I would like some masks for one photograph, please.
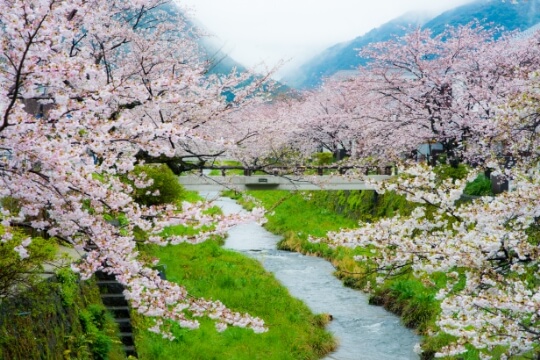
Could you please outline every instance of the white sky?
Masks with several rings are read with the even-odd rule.
[[[250,68],[262,62],[269,66],[275,65],[280,59],[289,61],[282,69],[281,73],[287,72],[333,44],[353,39],[380,25],[409,11],[420,11],[435,14],[471,1],[470,0],[248,0],[175,0],[182,6],[188,6],[194,10],[193,15],[209,32],[216,36],[216,40],[223,45],[223,50],[236,60]]]

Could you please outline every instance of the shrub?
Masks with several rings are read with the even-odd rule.
[[[329,152],[321,152],[313,155],[314,164],[318,166],[327,165],[331,164],[334,160],[333,158],[333,154]]]
[[[141,165],[136,167],[131,174],[137,177],[146,174],[147,178],[152,179],[153,183],[149,187],[143,188],[138,188],[134,186],[134,182],[131,180],[127,180],[134,187],[134,198],[139,204],[149,206],[176,202],[182,198],[184,194],[184,190],[177,178],[168,166],[162,164],[158,165]]]
[[[28,257],[22,258],[15,250],[28,236],[21,231],[14,231],[13,240],[5,242],[0,242],[0,299],[12,296],[25,289],[33,287],[34,284],[41,281],[40,275],[43,271],[43,263],[54,259],[56,251],[56,244],[52,241],[37,237],[33,238],[29,246],[26,248],[28,252]],[[0,235],[4,234],[4,228],[0,225]]]
[[[13,197],[9,196],[2,198],[0,198],[0,206],[7,210],[8,210],[13,214],[18,214],[21,208],[21,205],[19,200]]]
[[[67,268],[62,268],[56,272],[57,281],[60,285],[60,295],[62,299],[62,303],[67,306],[72,306],[79,295],[79,289],[78,276],[71,269]]]
[[[112,345],[112,339],[105,333],[106,319],[106,310],[102,305],[92,304],[86,309],[81,310],[79,317],[83,330],[89,341],[89,346],[94,358],[100,360],[106,360],[111,349]]]
[[[467,184],[466,188],[464,189],[464,193],[468,195],[477,196],[486,196],[493,195],[491,184],[491,180],[483,174],[480,174],[475,180]]]
[[[467,167],[463,164],[459,164],[456,166],[441,164],[434,168],[433,171],[438,175],[440,180],[444,180],[450,178],[456,180],[460,180],[466,178],[468,171]]]

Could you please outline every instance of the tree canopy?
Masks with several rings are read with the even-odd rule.
[[[156,162],[170,164],[173,169],[181,167],[187,158],[199,161],[215,156],[241,140],[207,135],[221,131],[223,116],[246,103],[259,101],[258,93],[267,78],[246,72],[220,75],[207,73],[211,66],[200,53],[196,42],[197,32],[180,17],[170,13],[167,0],[73,1],[51,0],[7,0],[0,2],[0,99],[0,149],[4,155],[0,164],[0,198],[13,198],[18,207],[1,207],[2,242],[11,242],[18,228],[32,228],[85,251],[82,260],[72,266],[85,278],[100,270],[113,274],[126,288],[125,294],[133,307],[143,314],[175,321],[184,327],[198,327],[196,317],[204,315],[214,318],[220,331],[228,324],[249,327],[258,332],[266,331],[262,320],[230,311],[221,302],[193,298],[180,286],[161,279],[155,271],[137,255],[137,242],[167,243],[198,242],[214,234],[220,234],[240,219],[205,213],[206,205],[182,203],[140,205],[136,200],[142,189],[152,185],[151,174],[135,170],[137,165]],[[161,232],[165,227],[177,224],[189,225],[199,230],[197,234],[166,238]],[[24,258],[32,241],[29,236],[14,249]],[[167,330],[168,323],[158,320],[152,329],[171,337]]]

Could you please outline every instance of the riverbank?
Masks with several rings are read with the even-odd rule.
[[[100,297],[99,290],[94,280],[80,281],[77,275],[64,267],[54,276],[36,283],[29,289],[0,303],[0,359],[96,359],[121,360],[126,358],[119,336],[119,329],[112,316],[107,313]]]
[[[277,244],[283,237],[271,233],[258,224],[252,222],[239,225],[230,230],[224,246],[259,260],[268,271],[272,272],[281,283],[288,288],[291,294],[305,303],[314,313],[329,313],[332,319],[326,327],[336,338],[339,343],[337,350],[324,358],[327,360],[415,360],[419,358],[414,352],[414,347],[420,340],[413,332],[401,325],[399,317],[379,307],[369,305],[367,295],[344,286],[334,275],[334,267],[323,258],[277,249]],[[236,213],[244,211],[235,201],[229,198],[220,198],[214,203],[226,213]]]
[[[332,248],[323,242],[315,243],[308,241],[309,236],[324,237],[328,231],[336,231],[343,228],[353,228],[357,226],[356,220],[320,205],[320,199],[314,198],[314,194],[308,192],[262,191],[253,191],[243,198],[239,193],[237,199],[248,208],[253,205],[250,199],[257,199],[269,212],[266,227],[269,231],[282,235],[284,239],[279,245],[280,249],[294,251],[323,257],[330,261],[336,269],[335,274],[344,284],[353,288],[365,291],[370,294],[370,303],[380,305],[401,316],[403,323],[407,326],[413,328],[424,337],[421,359],[432,359],[437,351],[448,343],[450,336],[429,337],[429,335],[436,327],[435,320],[440,308],[439,303],[435,298],[436,293],[446,280],[445,276],[441,274],[422,282],[405,272],[402,276],[387,279],[382,285],[375,282],[375,269],[368,264],[355,261],[353,256],[369,253],[369,249]],[[373,203],[365,205],[368,210],[364,215],[372,219],[376,216],[390,216],[397,213],[410,211],[411,207],[397,199],[377,199],[378,204],[386,204],[386,210],[380,207],[372,207]],[[479,358],[477,353],[470,351],[466,356],[459,358],[470,360]],[[337,203],[339,194],[335,191],[333,200]],[[391,194],[384,195],[392,198]]]
[[[264,319],[269,331],[262,334],[256,334],[250,330],[231,326],[223,332],[216,331],[214,324],[211,320],[201,319],[201,327],[196,330],[187,330],[173,325],[172,332],[176,339],[172,341],[164,339],[159,335],[147,331],[150,319],[137,316],[135,322],[137,351],[141,359],[177,360],[181,353],[183,358],[196,359],[277,359],[320,359],[333,350],[337,344],[330,333],[324,329],[328,319],[324,314],[314,315],[305,304],[291,296],[285,287],[281,284],[255,260],[233,251],[222,248],[223,239],[213,239],[197,245],[183,244],[163,247],[155,246],[146,246],[143,251],[149,256],[159,258],[161,263],[166,269],[166,275],[168,280],[182,284],[193,296],[219,300],[234,311],[245,312]]]
[[[0,243],[0,359],[100,359],[117,360],[126,359],[120,340],[120,332],[113,318],[107,313],[95,281],[80,281],[79,276],[69,269],[69,263],[79,258],[79,254],[74,249],[59,245],[52,239],[33,237],[31,242],[26,248],[27,256],[23,257],[15,252],[15,247],[31,234],[20,231],[14,231],[14,238],[12,242]],[[0,225],[0,236],[5,231]]]

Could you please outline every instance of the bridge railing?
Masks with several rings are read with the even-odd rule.
[[[204,166],[199,168],[198,170],[201,174],[204,170],[219,170],[222,176],[226,176],[226,171],[237,170],[241,170],[244,176],[251,176],[258,172],[270,175],[305,174],[309,172],[320,176],[325,175],[325,172],[332,171],[342,175],[346,174],[350,170],[361,170],[366,175],[393,175],[395,172],[395,167],[391,165],[379,166],[355,166],[351,165],[337,166],[271,166],[249,167],[229,165],[217,166]]]

